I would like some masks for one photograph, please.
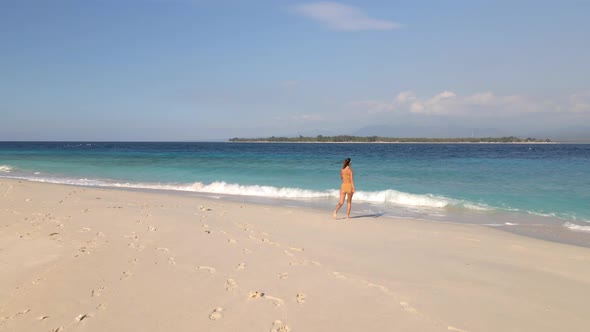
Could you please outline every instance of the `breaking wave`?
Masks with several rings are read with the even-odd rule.
[[[339,190],[331,190],[319,191],[299,188],[279,187],[260,185],[244,185],[232,183],[227,183],[222,181],[209,183],[196,182],[191,184],[179,183],[120,182],[96,179],[77,178],[42,177],[42,176],[20,176],[12,175],[8,177],[40,182],[86,186],[140,189],[168,190],[205,193],[210,194],[250,196],[283,199],[299,199],[308,200],[326,198],[339,198]],[[388,204],[409,207],[442,209],[448,207],[453,207],[471,210],[490,210],[491,208],[481,204],[467,202],[429,194],[413,194],[390,189],[381,191],[357,191],[354,196],[357,201],[379,204]],[[10,172],[11,167],[0,166],[4,173]]]
[[[563,226],[571,230],[576,231],[586,232],[590,232],[590,226],[584,226],[575,224],[573,223],[567,222],[563,224]]]

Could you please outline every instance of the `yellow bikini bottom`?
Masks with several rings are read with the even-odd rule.
[[[350,183],[343,183],[341,186],[341,191],[345,193],[352,193],[352,184]]]

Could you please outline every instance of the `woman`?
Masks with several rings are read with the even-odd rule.
[[[351,205],[352,197],[355,191],[355,189],[352,169],[350,168],[351,162],[351,158],[346,158],[343,162],[343,166],[341,172],[340,171],[342,182],[340,193],[340,199],[338,204],[333,214],[334,219],[337,219],[337,213],[344,203],[345,198],[348,196],[347,203],[347,219],[351,218],[350,217]]]

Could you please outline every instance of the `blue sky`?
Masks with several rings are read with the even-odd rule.
[[[462,136],[473,132],[523,135],[561,133],[590,124],[590,39],[590,1],[349,1],[327,2],[277,0],[273,1],[185,0],[0,0],[0,140],[209,140],[270,135],[365,134]]]

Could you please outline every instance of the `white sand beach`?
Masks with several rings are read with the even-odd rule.
[[[333,220],[331,212],[293,207],[281,207],[193,197],[186,195],[80,187],[0,179],[0,331],[405,331],[451,331],[460,332],[507,331],[589,331],[588,301],[590,294],[590,249],[529,238],[481,226],[438,223],[404,219],[375,218],[370,216]]]

